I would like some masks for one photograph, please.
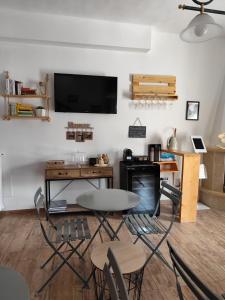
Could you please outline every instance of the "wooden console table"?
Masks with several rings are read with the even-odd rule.
[[[179,218],[180,222],[195,222],[197,214],[197,207],[199,187],[199,177],[200,159],[200,155],[196,153],[184,152],[180,151],[162,150],[164,152],[171,153],[182,158],[181,182],[181,186],[182,196],[181,202],[180,213]]]
[[[110,166],[105,167],[87,166],[82,166],[80,167],[72,165],[63,165],[61,166],[47,167],[45,170],[45,183],[46,205],[48,209],[51,199],[51,182],[53,181],[64,180],[70,180],[71,182],[74,180],[85,180],[89,181],[91,179],[100,179],[102,178],[107,179],[107,188],[113,188],[113,168]]]

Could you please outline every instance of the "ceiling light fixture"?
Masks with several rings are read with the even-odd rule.
[[[204,2],[196,0],[192,0],[195,4],[199,5],[199,7],[183,5],[179,5],[178,7],[179,9],[188,10],[198,11],[201,13],[199,14],[193,18],[186,28],[180,33],[180,37],[183,41],[187,42],[192,43],[204,42],[215,38],[221,37],[224,33],[223,27],[215,22],[213,18],[209,15],[206,13],[210,13],[219,14],[225,15],[225,11],[210,9],[205,8],[206,5],[210,4],[214,0],[209,0]]]

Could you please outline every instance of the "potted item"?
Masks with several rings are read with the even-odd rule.
[[[46,115],[46,109],[45,108],[41,106],[37,106],[35,109],[35,113],[37,117],[45,117]]]

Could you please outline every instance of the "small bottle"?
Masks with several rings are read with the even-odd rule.
[[[104,161],[102,155],[100,155],[98,162],[98,164],[101,165],[99,166],[104,165]]]
[[[5,94],[8,95],[10,94],[10,80],[8,71],[6,71],[6,75],[5,90]]]

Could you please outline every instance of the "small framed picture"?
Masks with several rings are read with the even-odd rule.
[[[73,131],[67,131],[66,134],[66,139],[69,140],[75,140],[75,132]]]
[[[83,132],[83,139],[86,140],[92,140],[93,138],[93,132],[91,131],[87,131]]]
[[[199,114],[200,102],[198,101],[187,101],[186,108],[186,120],[195,120],[195,121],[199,120]]]
[[[76,137],[75,138],[76,142],[84,142],[83,133],[82,131],[76,131]]]

